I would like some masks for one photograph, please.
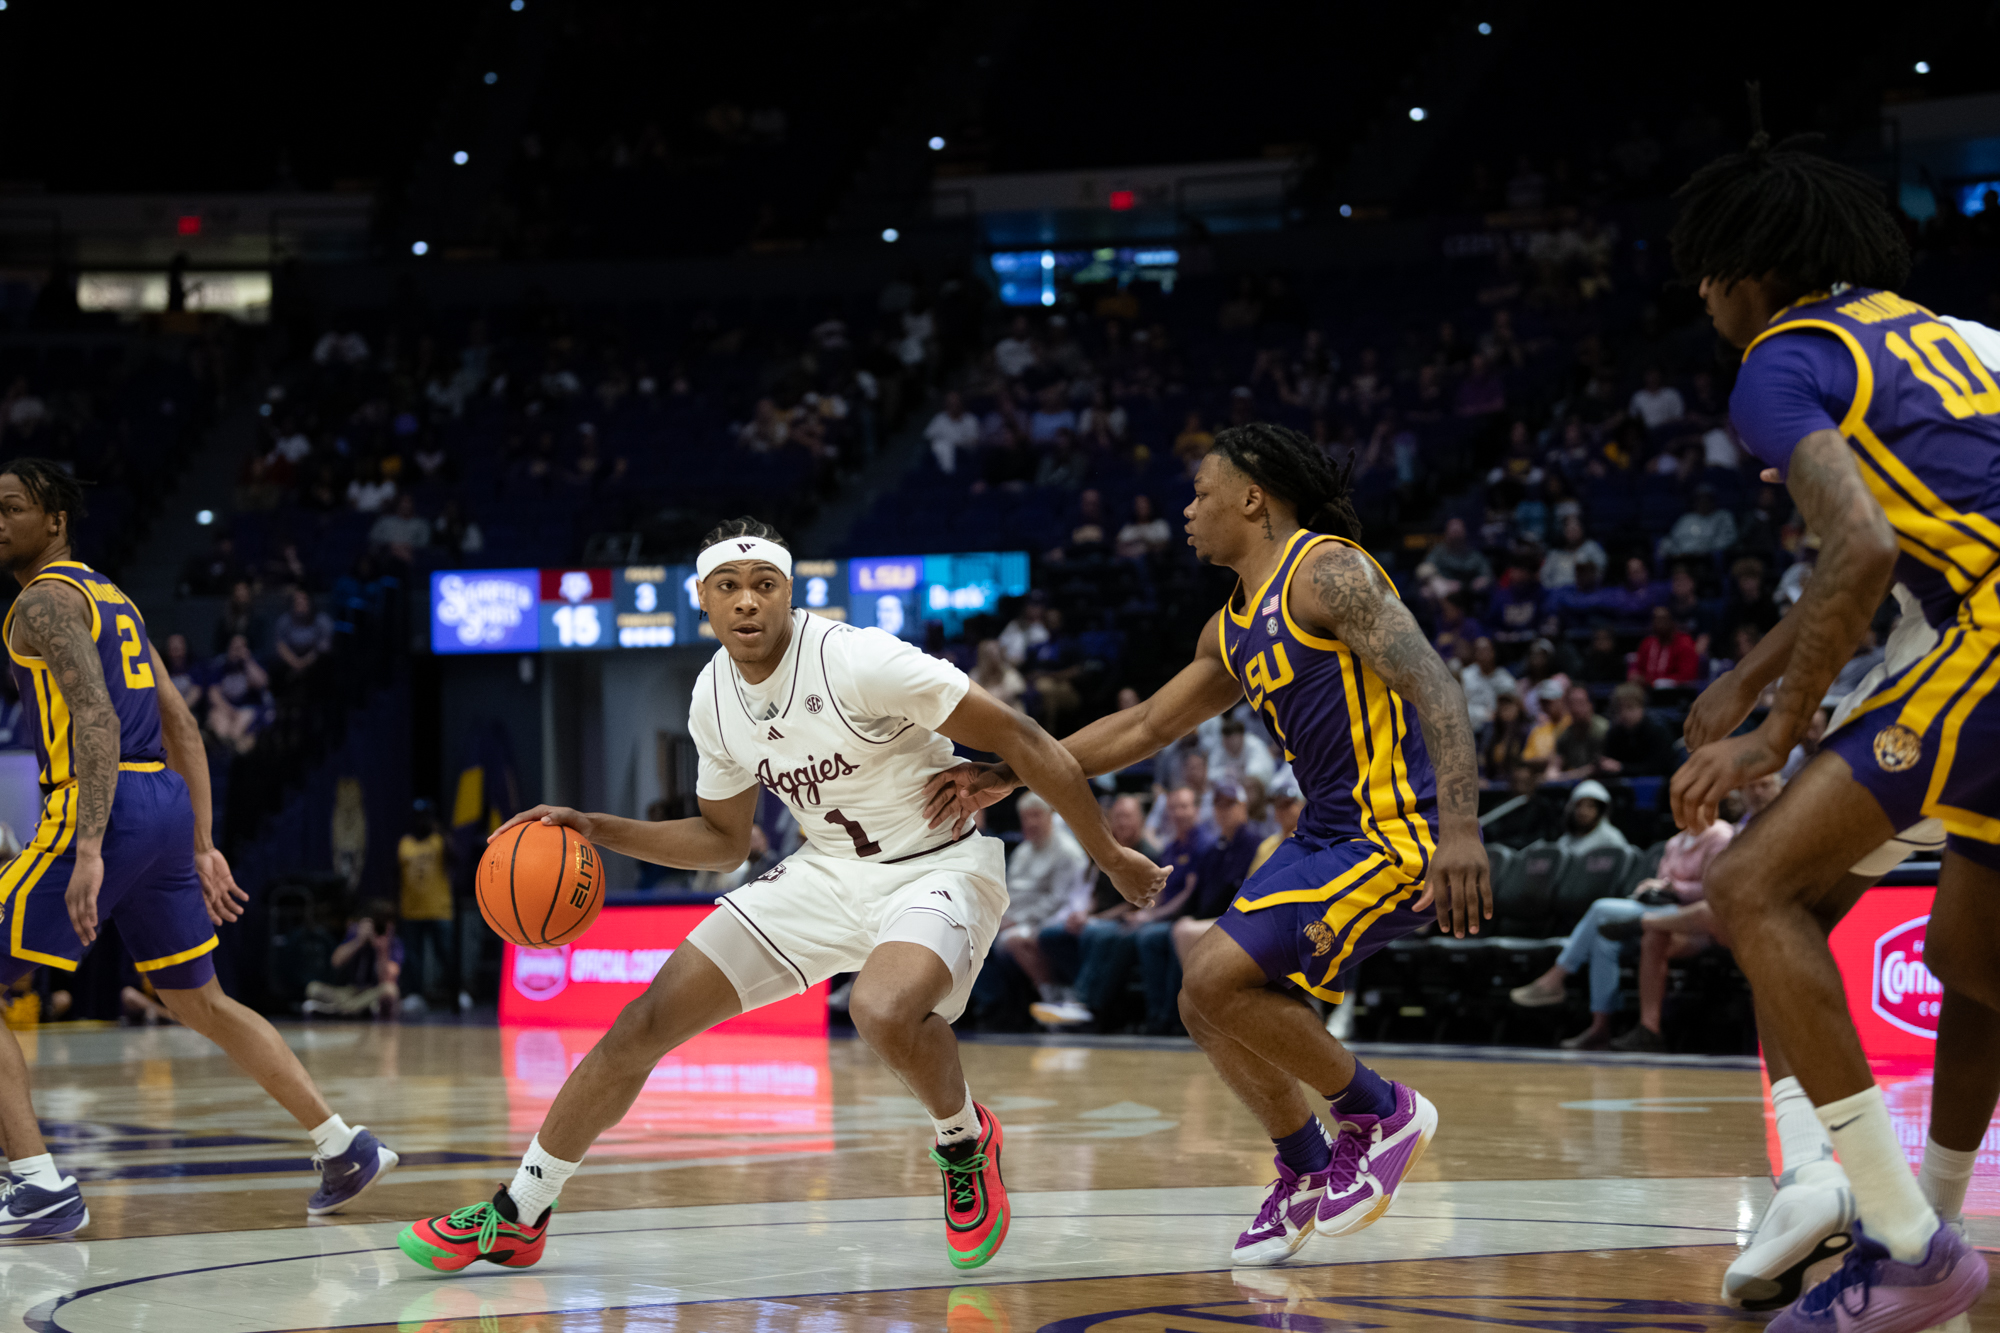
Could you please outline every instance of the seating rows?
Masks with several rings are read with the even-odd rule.
[[[1354,989],[1362,998],[1356,1033],[1377,1040],[1399,1039],[1550,1045],[1559,1027],[1579,1022],[1584,1001],[1577,990],[1562,1007],[1523,1009],[1510,1003],[1507,992],[1545,973],[1594,900],[1629,896],[1638,883],[1656,873],[1665,845],[1602,848],[1574,856],[1554,842],[1542,840],[1519,851],[1500,846],[1487,848],[1493,867],[1494,917],[1476,934],[1460,939],[1428,930],[1396,942],[1364,963]],[[1755,1050],[1747,984],[1726,951],[1710,950],[1676,966],[1669,994],[1670,1034],[1689,1047],[1716,1051]],[[1631,985],[1620,984],[1629,1010]]]

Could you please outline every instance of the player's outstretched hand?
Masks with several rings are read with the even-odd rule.
[[[238,920],[249,900],[249,894],[237,884],[227,860],[218,848],[196,853],[195,862],[205,906],[212,923],[218,925]]]
[[[1695,751],[1675,774],[1670,785],[1671,808],[1677,827],[1699,833],[1714,821],[1719,803],[1729,792],[1781,769],[1788,751],[1772,745],[1762,729],[1712,742]]]
[[[1170,875],[1169,868],[1158,865],[1141,852],[1128,848],[1121,848],[1117,863],[1103,868],[1122,896],[1129,902],[1142,908],[1152,907]]]
[[[1480,932],[1480,921],[1492,919],[1493,903],[1490,862],[1479,836],[1474,832],[1446,832],[1441,835],[1431,860],[1426,886],[1412,908],[1419,912],[1435,907],[1439,931],[1460,938]]]
[[[1690,753],[1728,736],[1740,726],[1755,706],[1757,695],[1746,693],[1738,673],[1732,670],[1722,674],[1703,690],[1691,707],[1684,724],[1684,740]]]
[[[76,853],[65,897],[67,910],[78,939],[86,948],[93,943],[98,933],[98,899],[104,876],[104,865],[100,853],[80,851]]]
[[[521,824],[536,821],[552,826],[560,825],[576,830],[587,839],[592,839],[592,822],[590,816],[570,808],[542,804],[514,815],[489,835],[489,842],[508,830]]]
[[[923,812],[933,830],[949,822],[956,827],[981,809],[1002,799],[1019,784],[1011,769],[1003,764],[964,762],[934,775],[925,785]]]

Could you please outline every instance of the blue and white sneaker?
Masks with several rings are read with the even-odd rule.
[[[334,1157],[314,1156],[312,1163],[321,1176],[321,1185],[308,1201],[308,1216],[320,1216],[336,1212],[357,1199],[396,1167],[400,1158],[365,1127],[357,1127],[349,1148]]]
[[[64,1177],[60,1189],[50,1190],[10,1175],[0,1180],[0,1243],[40,1239],[58,1239],[68,1237],[88,1225],[90,1218],[77,1181],[71,1177]]]

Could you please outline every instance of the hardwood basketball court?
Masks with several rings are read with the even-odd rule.
[[[1440,1107],[1441,1131],[1387,1219],[1342,1241],[1316,1240],[1281,1269],[1231,1270],[1227,1253],[1270,1176],[1270,1146],[1189,1043],[1130,1039],[968,1042],[965,1060],[975,1093],[1003,1119],[1014,1224],[1000,1257],[970,1274],[946,1263],[926,1115],[864,1046],[845,1038],[711,1034],[665,1060],[632,1115],[601,1142],[565,1192],[545,1260],[522,1273],[485,1265],[448,1277],[413,1266],[393,1243],[405,1221],[485,1198],[508,1176],[562,1076],[595,1038],[594,1032],[442,1025],[296,1025],[283,1029],[339,1111],[381,1133],[404,1163],[350,1215],[307,1224],[309,1143],[218,1053],[188,1031],[70,1026],[22,1033],[58,1163],[85,1180],[93,1221],[80,1241],[0,1247],[0,1328],[50,1333],[245,1333],[313,1329],[504,1333],[556,1330],[952,1330],[956,1333],[1220,1333],[1227,1329],[1728,1329],[1762,1324],[1716,1300],[1721,1273],[1770,1192],[1763,1079],[1751,1061],[1375,1047],[1370,1064],[1423,1090]],[[1974,1241],[2000,1245],[2000,1178],[1982,1166],[1967,1203]],[[1921,1137],[1923,1086],[1906,1084],[1891,1103]],[[1969,1326],[2000,1331],[2000,1297],[1988,1296]]]

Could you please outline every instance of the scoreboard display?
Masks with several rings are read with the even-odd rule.
[[[695,567],[686,565],[439,571],[431,576],[431,645],[439,654],[604,651],[626,648],[661,648],[715,641],[700,612]],[[948,633],[956,631],[966,617],[994,611],[1001,599],[1027,593],[1030,561],[1024,551],[833,560],[799,558],[794,563],[794,603],[811,612],[858,625],[878,627],[908,640],[920,639],[927,621],[941,622]]]

